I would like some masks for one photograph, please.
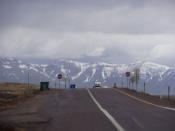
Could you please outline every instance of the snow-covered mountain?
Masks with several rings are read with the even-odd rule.
[[[112,86],[115,82],[118,85],[122,85],[126,86],[127,79],[125,76],[125,72],[128,71],[132,72],[135,67],[140,68],[140,72],[141,78],[139,84],[141,90],[145,81],[147,87],[147,91],[154,92],[166,92],[166,87],[169,86],[174,87],[175,83],[175,68],[170,67],[149,62],[140,62],[128,64],[129,65],[123,64],[118,64],[96,63],[84,63],[76,61],[68,60],[58,60],[51,64],[34,64],[22,62],[22,61],[10,58],[0,58],[0,82],[20,82],[27,83],[28,77],[29,72],[30,83],[39,84],[40,81],[50,81],[52,87],[55,85],[55,81],[58,81],[56,77],[58,73],[60,73],[69,76],[71,83],[76,83],[80,87],[92,87],[95,80],[102,82],[102,85],[107,86]],[[62,79],[62,87],[64,83]]]

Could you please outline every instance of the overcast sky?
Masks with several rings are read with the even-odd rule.
[[[89,61],[97,61],[115,63],[126,63],[135,62],[141,60],[146,60],[168,65],[175,66],[175,0],[0,0],[0,56],[36,59],[55,59],[60,58],[81,59]]]

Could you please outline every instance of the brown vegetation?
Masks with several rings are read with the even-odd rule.
[[[35,85],[29,85],[28,87],[28,84],[16,83],[0,83],[0,111],[5,110],[5,109],[13,107],[18,101],[23,100],[28,97],[32,96],[34,93],[38,92],[39,88]]]

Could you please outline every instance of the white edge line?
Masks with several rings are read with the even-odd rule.
[[[115,90],[122,94],[123,94],[130,97],[131,98],[132,98],[143,103],[154,106],[160,108],[168,110],[175,111],[175,108],[166,107],[158,105],[152,103],[138,98],[125,92],[121,91],[117,89],[113,89]]]
[[[90,96],[94,102],[100,110],[110,121],[118,131],[126,131],[123,129],[124,128],[120,126],[120,125],[109,112],[100,105],[100,104],[95,98],[92,94],[88,88],[87,90]]]
[[[175,111],[175,109],[174,108],[166,107],[161,107],[168,110],[170,110]]]

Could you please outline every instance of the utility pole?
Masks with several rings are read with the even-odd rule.
[[[146,85],[145,81],[144,83],[144,95],[146,93],[145,89]]]
[[[29,81],[30,83],[29,78],[29,63],[28,66],[28,90],[29,88]]]
[[[135,70],[135,77],[136,87],[136,91],[138,91],[138,84],[140,77],[140,70],[141,69],[137,68]]]
[[[69,89],[70,87],[70,75],[68,79],[69,85]]]
[[[68,82],[70,88],[71,75],[70,64],[69,62],[69,69],[68,80],[69,84]]]
[[[68,74],[67,73],[68,85],[70,88],[70,75]]]
[[[65,78],[65,89],[67,87],[66,82],[67,82],[67,78],[66,77],[68,76],[65,76],[64,80]]]

